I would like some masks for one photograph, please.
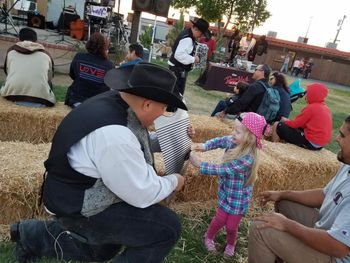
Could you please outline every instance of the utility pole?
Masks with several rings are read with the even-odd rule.
[[[339,28],[338,29],[334,40],[333,43],[335,43],[339,40],[337,40],[340,30],[341,31],[343,23],[346,17],[346,15],[344,15],[342,20],[339,20],[338,23]]]
[[[311,16],[309,22],[307,30],[305,34],[304,40],[305,39],[307,39],[307,37],[311,24],[313,17],[314,16]]]
[[[118,8],[117,12],[119,15],[120,11],[120,6],[121,2],[122,1],[118,0]]]

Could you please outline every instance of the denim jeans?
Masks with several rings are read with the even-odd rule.
[[[105,261],[113,258],[112,262],[148,262],[152,263],[161,262],[168,254],[179,238],[181,231],[181,225],[179,219],[175,213],[166,207],[157,204],[143,209],[133,207],[124,202],[120,202],[111,206],[102,212],[94,216],[87,218],[60,218],[46,221],[34,220],[29,220],[21,221],[19,226],[20,236],[20,242],[23,248],[33,254],[38,258],[43,257],[54,257],[65,260],[96,261]]]
[[[211,114],[212,117],[216,115],[218,113],[224,110],[225,110],[225,109],[227,106],[227,104],[225,100],[220,100],[217,104],[215,108]]]

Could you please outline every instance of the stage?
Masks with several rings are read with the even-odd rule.
[[[62,35],[59,34],[57,30],[41,29],[31,27],[35,30],[38,36],[38,42],[44,45],[46,50],[50,53],[54,61],[55,65],[55,71],[61,73],[68,73],[69,69],[70,63],[76,53],[76,50],[79,49],[79,46],[84,46],[83,42],[70,37],[68,35],[64,35],[64,41],[62,41]],[[28,26],[21,21],[14,20],[15,28],[10,24],[7,25],[7,33],[4,31],[6,27],[5,23],[0,23],[0,66],[2,69],[4,62],[8,48],[10,47],[18,41],[16,34],[20,29]]]

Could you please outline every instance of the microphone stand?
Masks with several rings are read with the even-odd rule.
[[[16,0],[11,6],[8,10],[7,7],[7,1],[4,2],[2,7],[0,7],[0,10],[3,15],[3,17],[1,17],[1,22],[4,21],[5,27],[5,29],[0,32],[0,34],[8,34],[16,36],[18,36],[18,32],[15,27],[13,19],[10,13],[9,13],[13,8],[19,0]],[[10,23],[10,24],[15,32],[16,33],[10,33],[8,30],[8,23]]]
[[[65,34],[65,10],[66,4],[65,0],[63,0],[62,17],[61,25],[60,28],[60,32],[59,34],[61,35],[61,39],[56,41],[55,43],[57,44],[60,43],[64,42],[69,44],[72,45],[73,45],[73,43],[69,41],[65,40],[64,36]]]

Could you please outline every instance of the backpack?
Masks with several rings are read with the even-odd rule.
[[[280,96],[278,90],[266,85],[263,81],[259,81],[261,85],[265,88],[265,92],[261,103],[257,110],[257,113],[265,117],[267,123],[274,121],[280,108]]]

